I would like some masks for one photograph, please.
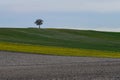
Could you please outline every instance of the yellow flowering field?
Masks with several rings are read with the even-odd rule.
[[[81,56],[88,57],[86,56],[95,57],[103,57],[116,58],[120,58],[120,52],[116,52],[104,51],[95,50],[87,49],[83,49],[69,48],[62,47],[44,46],[40,45],[42,46],[36,45],[24,44],[12,43],[0,42],[0,50],[5,51],[21,52],[30,53],[37,54],[41,54],[54,55],[69,56]]]

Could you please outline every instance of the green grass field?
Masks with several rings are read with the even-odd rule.
[[[26,52],[30,53],[45,54],[57,55],[72,56],[84,56],[101,57],[107,57],[116,58],[120,58],[120,32],[105,32],[86,30],[79,30],[61,29],[43,29],[25,28],[0,28],[0,50],[9,51]]]

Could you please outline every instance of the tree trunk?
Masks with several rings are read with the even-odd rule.
[[[40,26],[39,24],[39,28],[40,30]]]

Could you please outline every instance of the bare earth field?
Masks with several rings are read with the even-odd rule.
[[[83,57],[74,57],[56,56],[45,55],[29,54],[22,53],[8,52],[0,51],[0,80],[120,80],[120,59],[102,58]]]

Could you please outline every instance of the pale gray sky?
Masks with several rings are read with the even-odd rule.
[[[14,12],[34,12],[32,11],[39,12],[54,12],[58,11],[59,12],[63,11],[68,12],[74,12],[87,11],[100,12],[104,13],[109,12],[120,12],[120,0],[15,0],[9,1],[11,0],[3,0],[1,1],[0,2],[0,9],[7,10]]]
[[[98,29],[103,28],[113,30],[111,29],[115,29],[119,30],[120,26],[120,0],[11,0],[0,0],[0,25],[1,27],[8,26],[6,27],[11,26],[21,27],[36,26],[31,22],[38,18],[41,18],[45,20],[45,25],[44,23],[43,27],[66,27],[67,25],[67,28],[83,28]]]

